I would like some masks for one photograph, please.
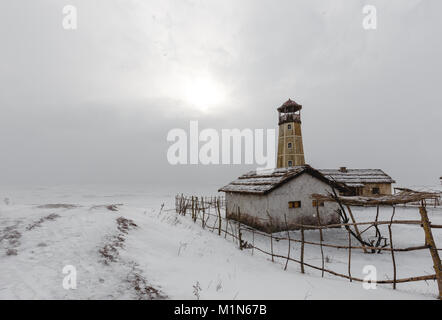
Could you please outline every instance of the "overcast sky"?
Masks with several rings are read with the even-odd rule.
[[[290,97],[303,105],[302,126],[306,162],[317,168],[381,168],[402,185],[437,184],[442,172],[442,113],[441,109],[442,39],[442,2],[438,0],[331,1],[181,0],[170,1],[114,0],[16,0],[1,2],[0,7],[0,179],[2,183],[44,184],[99,183],[184,183],[222,185],[254,167],[242,165],[220,166],[170,166],[165,155],[171,143],[166,141],[167,132],[174,128],[188,129],[190,120],[198,120],[201,128],[277,128],[277,107]],[[78,8],[78,30],[62,29],[62,7],[70,3]],[[364,30],[362,8],[366,3],[377,7],[378,30]]]

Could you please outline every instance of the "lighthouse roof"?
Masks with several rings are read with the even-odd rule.
[[[281,112],[295,112],[302,109],[302,105],[299,104],[293,100],[289,99],[280,106],[277,110]]]

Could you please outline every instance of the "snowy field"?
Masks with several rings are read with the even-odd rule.
[[[16,188],[0,187],[0,299],[165,299],[326,299],[436,299],[437,287],[434,281],[400,284],[395,291],[391,285],[378,285],[376,290],[365,290],[360,283],[328,275],[322,278],[320,272],[307,268],[305,274],[301,274],[299,265],[291,261],[286,272],[282,260],[272,263],[268,257],[250,250],[240,251],[236,243],[205,230],[192,222],[189,216],[178,216],[174,210],[174,195],[183,188],[169,189],[146,187],[71,187]],[[397,253],[398,278],[434,273],[429,250]],[[367,254],[354,250],[352,254],[352,276],[363,278],[362,268],[366,265],[375,265],[379,278],[392,279],[391,253]],[[424,234],[419,226],[393,226],[394,243],[396,247],[416,246],[424,243]],[[324,248],[327,268],[343,273],[347,272],[347,250]],[[63,288],[63,268],[68,264],[77,269],[77,288],[69,291]],[[331,230],[324,233],[325,243],[347,244],[347,233],[341,230]],[[306,262],[321,266],[321,257],[319,247],[305,246]],[[396,213],[395,219],[420,219],[416,208],[399,208]],[[375,209],[354,209],[358,221],[369,221],[374,218]],[[430,220],[434,223],[442,224],[442,209],[429,209]],[[203,190],[189,190],[188,194],[215,195],[216,191],[214,187]],[[287,255],[287,243],[275,242],[275,251]],[[254,243],[263,248],[269,247],[268,240],[257,236]],[[319,241],[318,231],[307,231],[306,240]],[[381,210],[381,220],[388,220],[391,214],[391,209]],[[436,242],[442,245],[442,229],[435,229]],[[291,255],[298,259],[299,247],[292,246]],[[299,232],[293,230],[291,237],[299,239]]]

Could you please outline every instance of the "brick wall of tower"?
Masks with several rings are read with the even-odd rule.
[[[292,162],[293,166],[300,165],[304,165],[305,163],[303,145],[302,141],[301,124],[300,122],[287,122],[279,125],[278,145],[277,168],[289,167],[287,166],[290,159]],[[289,148],[289,143],[291,143],[291,148]],[[288,127],[291,126],[291,129]]]

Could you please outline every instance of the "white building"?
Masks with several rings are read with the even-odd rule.
[[[226,214],[228,218],[239,220],[246,224],[268,232],[274,232],[286,229],[286,221],[289,229],[298,229],[297,224],[313,225],[339,223],[340,219],[336,211],[338,206],[333,203],[318,203],[319,220],[317,214],[316,202],[309,197],[314,193],[323,194],[331,192],[333,187],[338,191],[342,190],[341,186],[328,179],[318,171],[307,165],[285,168],[281,168],[265,171],[253,171],[246,174],[218,190],[226,193]]]

